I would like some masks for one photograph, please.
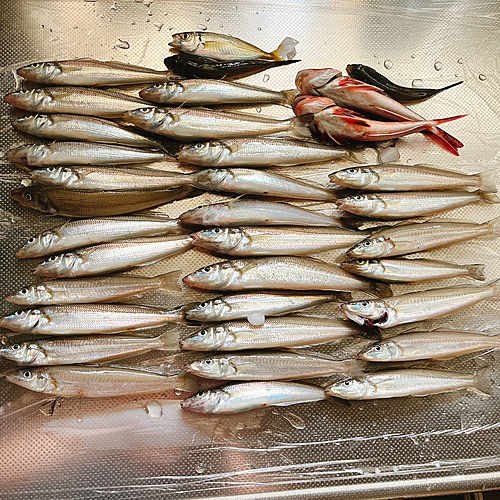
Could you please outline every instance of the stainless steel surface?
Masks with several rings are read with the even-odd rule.
[[[0,381],[0,498],[75,499],[132,498],[333,498],[372,499],[490,489],[500,484],[500,422],[498,353],[490,352],[466,356],[441,366],[472,373],[486,364],[493,365],[493,397],[487,398],[464,392],[420,398],[354,403],[350,408],[328,401],[292,407],[260,410],[233,416],[204,416],[180,411],[179,400],[183,397],[170,392],[143,398],[53,400],[24,390],[5,381]],[[2,28],[0,82],[4,94],[16,88],[15,68],[34,62],[82,57],[121,61],[162,69],[173,32],[202,29],[230,34],[272,51],[287,35],[300,41],[297,50],[300,63],[254,75],[244,81],[278,90],[292,87],[297,70],[313,67],[343,68],[350,63],[368,64],[399,84],[438,87],[463,79],[465,83],[412,108],[426,117],[435,118],[467,113],[468,117],[443,127],[465,143],[458,159],[433,145],[419,134],[397,141],[402,163],[426,163],[471,173],[500,167],[500,64],[497,52],[500,29],[500,6],[497,2],[400,0],[230,1],[218,2],[143,0],[12,0],[3,2],[0,17]],[[14,251],[39,229],[55,226],[62,220],[39,215],[16,204],[7,196],[23,176],[22,171],[5,162],[2,166],[0,202],[2,292],[6,295],[34,281],[30,271],[34,261],[16,261]],[[428,258],[448,259],[460,263],[486,263],[487,281],[500,277],[499,240],[478,240],[427,254]],[[498,303],[486,302],[440,322],[448,327],[497,332],[500,325]],[[187,273],[221,258],[192,250],[141,270],[150,276],[182,267]],[[162,352],[129,361],[159,371],[172,372],[191,357]],[[2,151],[32,141],[12,131],[10,109],[2,104],[0,128]],[[192,292],[150,295],[139,303],[169,307],[210,296]],[[456,209],[446,217],[484,222],[500,214],[498,205]],[[219,195],[208,194],[183,202],[175,202],[163,210],[174,217],[187,208],[222,199]],[[328,163],[308,168],[279,170],[325,181],[333,166]],[[262,114],[286,118],[292,111],[277,107],[262,108]],[[376,160],[376,151],[369,147],[363,154],[368,161]],[[335,251],[320,256],[334,262],[341,254]],[[315,311],[332,316],[333,306],[323,306]],[[15,305],[2,303],[2,314],[15,310]],[[439,287],[468,281],[452,279]],[[12,366],[1,362],[0,373]]]

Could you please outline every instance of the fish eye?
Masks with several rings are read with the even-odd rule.
[[[343,382],[344,387],[345,386],[349,386],[351,385],[351,381],[349,380],[347,380]]]
[[[201,330],[199,333],[200,336],[204,336],[208,333],[207,330]]]
[[[350,173],[355,173],[356,171],[356,169],[352,168],[347,169],[347,172]]]
[[[29,193],[25,193],[24,196],[25,199],[29,201],[32,201],[33,198],[31,194]]]
[[[194,147],[198,149],[204,148],[203,147],[203,143],[196,143]]]
[[[154,84],[153,87],[154,88],[161,88],[162,86],[162,84],[160,83],[156,83],[158,84]]]
[[[28,289],[26,288],[22,288],[24,289],[21,289],[20,293],[24,295],[28,293]]]
[[[367,241],[364,241],[363,245],[367,247],[372,245],[370,244],[372,244],[370,240],[365,240]]]
[[[363,197],[360,195],[355,195],[353,198],[356,200],[362,200]]]
[[[15,311],[14,315],[19,316],[20,316],[24,313],[23,312],[22,310],[17,310],[19,311]]]
[[[379,345],[375,345],[374,348],[376,351],[381,351],[382,349],[383,348]]]
[[[212,231],[214,231],[214,233],[220,233],[221,231],[221,229],[220,228],[216,228]]]
[[[189,39],[189,34],[185,33],[181,35],[181,37],[184,41],[185,40]]]
[[[26,378],[30,378],[33,374],[34,373],[30,370],[26,370],[23,372],[23,376]]]
[[[53,167],[48,167],[47,171],[48,170],[49,172],[53,172],[57,169],[56,168],[52,166]]]
[[[22,89],[24,90],[20,90],[19,93],[20,94],[25,94],[29,93],[29,90],[27,89]]]
[[[207,306],[207,303],[205,302],[203,302],[199,304],[199,307],[203,308]]]
[[[211,271],[212,269],[212,267],[210,266],[206,266],[208,267],[203,268],[203,272],[207,273]]]
[[[201,209],[205,206],[201,205],[199,206],[197,206],[196,209]]]
[[[21,348],[21,345],[19,344],[14,344],[12,347],[13,350],[17,350]]]
[[[356,262],[358,264],[363,264],[364,262],[364,260],[362,259],[357,259]]]
[[[28,238],[28,243],[33,243],[35,240],[35,238],[33,237],[29,239]]]
[[[49,260],[47,261],[52,262],[56,260],[56,256],[52,256],[47,259]]]
[[[142,112],[146,112],[150,111],[150,108],[140,108],[141,113]]]
[[[205,364],[209,365],[212,364],[212,360],[213,359],[209,358],[205,360]]]
[[[361,304],[363,307],[367,307],[368,306],[368,302],[366,301],[362,301]]]

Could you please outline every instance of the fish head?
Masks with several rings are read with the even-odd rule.
[[[359,379],[349,378],[328,386],[325,390],[325,393],[330,396],[337,397],[344,399],[353,399],[351,400],[361,399],[369,393],[372,385],[365,379]]]
[[[362,300],[358,301],[354,301],[341,304],[341,309],[348,318],[362,326],[370,328],[385,323],[388,319],[388,309],[386,303],[380,300]]]
[[[52,295],[48,289],[43,285],[33,285],[31,286],[22,288],[16,292],[4,298],[6,301],[17,304],[22,305],[39,304],[44,302],[52,297]]]
[[[207,351],[216,349],[223,345],[227,337],[228,333],[227,329],[223,325],[217,326],[210,326],[196,332],[191,335],[180,342],[181,349]]]
[[[192,287],[210,290],[216,290],[231,283],[240,273],[234,266],[232,261],[225,261],[201,268],[183,278],[183,282],[187,285]]]
[[[218,221],[223,213],[228,209],[227,205],[223,203],[218,203],[216,204],[199,206],[194,209],[186,211],[179,216],[182,223],[192,225],[217,225]]]
[[[170,81],[167,82],[157,83],[139,92],[140,97],[147,100],[151,98],[154,100],[161,98],[160,102],[164,103],[168,103],[168,101],[182,94],[185,90],[183,86],[180,82]]]
[[[350,77],[355,78],[361,73],[363,72],[364,65],[360,64],[350,64],[346,66],[346,71]]]
[[[368,194],[358,194],[344,198],[339,199],[335,202],[337,207],[341,210],[347,211],[351,213],[371,216],[377,214],[385,205],[383,201],[375,194]]]
[[[377,362],[377,361],[384,362],[396,360],[402,356],[403,352],[401,348],[393,341],[389,339],[389,340],[377,342],[368,346],[359,353],[358,356],[361,359],[368,361],[372,361]]]
[[[81,263],[82,259],[74,251],[57,255],[53,255],[35,267],[32,272],[36,275],[46,277],[52,277],[65,276],[69,274],[77,264]]]
[[[320,112],[325,109],[335,105],[334,101],[327,97],[323,97],[306,95],[298,95],[295,99],[292,105],[293,110],[296,116],[302,116],[310,114],[314,115]]]
[[[204,43],[202,39],[202,34],[198,32],[183,32],[172,35],[173,40],[169,44],[169,46],[179,51],[187,53],[191,53],[196,52],[199,46],[204,46]]]
[[[8,346],[0,348],[0,356],[4,358],[15,362],[19,364],[31,364],[39,357],[40,351],[39,347],[34,343],[30,342],[26,342],[21,344],[19,343],[12,344]]]
[[[18,202],[23,206],[47,213],[52,213],[51,206],[43,190],[39,189],[38,186],[32,186],[14,189],[10,193],[11,198]]]
[[[230,170],[226,169],[205,169],[200,171],[193,174],[193,181],[192,185],[199,188],[205,189],[211,191],[216,191],[224,189],[223,183],[227,180],[234,176]]]
[[[191,234],[194,246],[196,246],[216,251],[224,252],[237,246],[242,240],[244,236],[243,231],[238,228],[224,228],[216,227],[210,229],[202,230]]]
[[[17,73],[22,77],[34,82],[41,83],[50,83],[50,79],[62,73],[62,68],[58,63],[54,62],[38,62],[23,67],[17,70]]]
[[[311,95],[319,95],[316,90],[324,86],[342,75],[341,71],[330,68],[326,68],[322,69],[308,69],[299,71],[296,76],[295,83],[297,88],[302,94]]]
[[[206,302],[202,302],[186,310],[185,315],[187,319],[201,322],[212,321],[217,321],[222,319],[225,312],[231,309],[222,298],[215,298],[217,299],[210,300]]]
[[[21,146],[9,150],[6,154],[6,159],[11,162],[25,164],[27,163],[27,157],[28,151],[32,146]]]
[[[36,327],[39,322],[43,317],[42,311],[38,309],[30,309],[26,310],[20,310],[4,317],[0,318],[0,327],[1,327],[18,332],[31,332],[32,329]]]
[[[143,107],[123,113],[122,118],[123,121],[131,123],[141,128],[149,130],[159,127],[165,120],[166,116],[165,112],[161,111],[160,108],[148,107]]]
[[[52,121],[47,114],[34,114],[18,118],[13,120],[12,124],[16,130],[27,133],[36,134],[41,130],[52,124]]]
[[[224,379],[229,377],[237,371],[228,357],[224,356],[218,357],[210,357],[197,360],[187,365],[186,370],[190,373],[206,378],[217,379]]]
[[[43,255],[47,253],[48,249],[58,242],[60,238],[55,232],[48,230],[34,237],[29,238],[23,246],[17,250],[15,254],[17,258],[24,258],[37,257]]]
[[[31,166],[41,166],[44,164],[44,160],[50,152],[50,146],[43,144],[32,144],[34,145],[23,146],[9,150],[6,155],[6,160],[16,163],[20,163]]]
[[[379,179],[379,177],[374,171],[369,168],[363,167],[351,167],[330,174],[331,181],[346,187],[357,189],[361,189],[369,185]]]
[[[229,395],[221,388],[214,388],[212,389],[206,389],[198,391],[196,394],[182,401],[181,404],[182,409],[200,413],[215,413],[224,405],[229,401]]]
[[[19,369],[6,375],[7,380],[15,384],[36,392],[49,392],[57,387],[56,386],[50,374],[49,368],[25,368],[23,369]]]
[[[207,142],[201,142],[193,144],[184,145],[177,154],[177,159],[181,162],[199,164],[202,162],[203,166],[210,166],[214,165],[218,162],[225,152],[229,153],[229,148],[221,141],[211,141]]]
[[[341,268],[351,273],[358,274],[369,277],[379,274],[382,266],[380,262],[376,260],[363,259],[359,258],[340,263]]]
[[[352,257],[366,258],[366,259],[382,257],[391,255],[394,245],[390,239],[381,235],[379,236],[375,236],[369,237],[347,250],[347,256]]]
[[[61,167],[49,166],[48,167],[34,170],[31,173],[31,179],[42,184],[59,185],[68,185],[80,179],[80,175],[74,171],[71,167],[59,166]]]
[[[16,91],[6,95],[3,99],[6,103],[19,108],[31,110],[41,105],[45,102],[52,100],[48,90],[42,89],[25,89]]]

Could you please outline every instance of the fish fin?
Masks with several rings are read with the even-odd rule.
[[[288,105],[292,105],[298,93],[299,92],[295,89],[289,89],[291,90],[287,90],[281,91],[282,99],[282,104]]]
[[[476,264],[472,265],[468,265],[468,277],[481,281],[485,281],[486,278],[484,270],[485,266],[484,264]]]
[[[491,300],[500,300],[500,278],[495,280],[494,281],[489,283],[488,286],[492,286],[494,289],[494,294],[491,298]]]
[[[341,87],[348,87],[352,90],[357,91],[372,91],[380,93],[384,93],[384,91],[377,87],[360,81],[355,79],[347,78],[339,81],[338,86]]]
[[[332,402],[333,402],[346,407],[351,407],[352,405],[352,403],[348,400],[337,397],[329,397],[328,399]]]
[[[370,329],[368,330],[364,329],[360,332],[362,337],[374,340],[382,340],[382,333],[380,328],[374,326]]]
[[[159,335],[156,339],[162,343],[160,347],[157,348],[157,350],[179,350],[179,334],[181,327],[177,326],[177,327],[172,328]]]
[[[286,37],[280,44],[276,50],[271,53],[273,59],[278,61],[289,60],[293,59],[295,57],[296,53],[295,47],[299,42],[290,37]]]
[[[468,116],[467,114],[462,114],[464,115],[459,115],[451,117],[433,120],[437,124],[443,124],[452,121]]]
[[[181,376],[178,376],[179,384],[176,388],[186,392],[196,392],[199,390],[200,386],[199,382],[199,378],[193,375],[187,373]]]
[[[463,147],[463,144],[448,133],[436,127],[431,130],[433,131],[427,130],[421,132],[429,139],[437,144],[444,149],[457,156],[459,156],[458,148]]]
[[[350,124],[354,125],[358,125],[366,127],[370,127],[370,124],[364,119],[351,116],[347,116],[343,115],[341,117],[344,122]]]
[[[492,169],[478,174],[480,178],[480,189],[485,192],[494,193],[498,192],[497,186],[496,188],[495,182],[498,176],[498,169]]]
[[[500,236],[500,217],[498,217],[494,219],[483,224],[489,225],[492,231],[492,235],[497,237]]]
[[[450,89],[463,83],[465,83],[462,81],[458,81],[460,82],[455,82],[449,85],[439,89],[438,92],[441,92]]]
[[[362,377],[367,370],[367,363],[361,360],[349,360],[345,362],[346,366],[346,374],[353,378],[357,378]]]
[[[470,389],[483,395],[492,396],[492,390],[490,376],[491,378],[492,371],[491,367],[487,366],[487,367],[482,368],[475,374],[474,381],[474,387]]]
[[[496,194],[484,191],[483,192],[482,190],[477,192],[486,203],[500,203],[500,199]]]
[[[161,284],[159,289],[165,291],[180,291],[181,289],[179,283],[179,279],[184,272],[181,270],[176,270],[157,276],[160,280]]]
[[[346,145],[350,143],[350,141],[349,140],[339,136],[333,136],[326,133],[322,133],[321,136],[323,142],[326,143],[331,142],[327,139],[331,139],[331,140],[339,145]]]
[[[349,292],[337,292],[333,295],[335,296],[335,301],[342,302],[347,302],[352,301],[352,294]]]
[[[390,285],[386,283],[372,282],[370,285],[369,292],[377,297],[381,298],[385,298],[392,297],[393,293],[392,289]]]
[[[311,137],[311,131],[309,127],[313,118],[313,114],[302,115],[294,118],[290,121],[289,131],[294,134],[303,137]]]

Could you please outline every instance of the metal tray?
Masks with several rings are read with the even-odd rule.
[[[131,498],[385,498],[408,495],[417,496],[492,488],[500,484],[500,423],[498,353],[488,352],[459,358],[442,366],[472,372],[487,364],[493,366],[494,397],[484,398],[465,392],[423,398],[361,403],[346,407],[328,401],[285,408],[265,409],[232,416],[204,416],[180,411],[179,395],[168,393],[148,397],[95,400],[46,398],[0,380],[0,498],[74,499]],[[251,1],[86,0],[20,0],[3,3],[0,16],[2,26],[0,84],[4,93],[16,88],[15,68],[34,62],[77,57],[117,60],[162,69],[172,32],[206,29],[236,36],[272,51],[286,35],[299,40],[297,64],[255,75],[245,81],[277,89],[292,88],[296,71],[311,67],[334,67],[340,69],[357,62],[373,66],[394,81],[409,86],[415,78],[432,88],[462,80],[466,83],[413,108],[431,118],[467,113],[468,117],[444,127],[465,142],[459,158],[453,157],[418,135],[398,141],[402,163],[428,163],[472,173],[500,166],[500,63],[495,51],[500,27],[500,3],[382,0]],[[31,262],[16,261],[14,253],[18,246],[41,229],[57,225],[58,220],[22,208],[9,199],[9,191],[19,184],[23,171],[3,162],[0,187],[1,269],[3,295],[32,282]],[[478,240],[435,252],[430,256],[462,262],[485,262],[488,281],[500,277],[498,241]],[[494,333],[500,325],[498,303],[486,302],[438,323]],[[219,258],[194,250],[143,269],[148,276],[179,267],[188,272]],[[185,358],[163,353],[129,361],[166,373],[179,367]],[[0,131],[3,151],[29,141],[12,131],[10,110],[2,103]],[[500,215],[499,206],[487,205],[456,210],[447,217],[485,221]],[[148,296],[140,302],[169,307],[207,296],[186,292],[178,294]],[[186,202],[177,202],[162,209],[173,216],[190,207],[221,198],[210,193]],[[322,180],[335,167],[328,164],[295,172]],[[289,109],[270,107],[261,111],[272,116],[291,114]],[[376,151],[369,147],[363,154],[368,162],[376,159]],[[311,312],[334,315],[332,305]],[[321,257],[335,262],[339,253],[332,252]],[[1,303],[2,315],[16,307]],[[2,361],[0,373],[12,366]]]

